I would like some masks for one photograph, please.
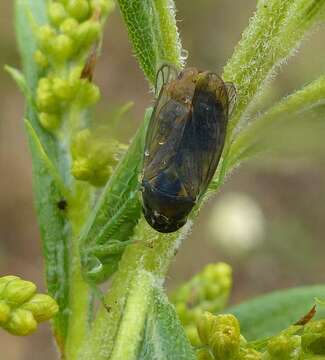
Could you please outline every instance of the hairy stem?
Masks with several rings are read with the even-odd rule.
[[[186,230],[164,235],[158,233],[149,226],[142,217],[134,235],[135,243],[128,247],[123,256],[119,265],[119,270],[113,281],[112,287],[105,299],[106,308],[102,307],[98,314],[87,343],[80,355],[83,360],[89,359],[90,354],[94,360],[104,360],[114,355],[113,359],[133,359],[142,340],[141,336],[146,318],[153,296],[152,287],[162,285],[171,261],[180,244]],[[127,354],[131,357],[124,357],[125,353],[121,352],[125,339],[132,336],[132,348],[132,354]],[[135,308],[140,308],[141,316],[134,318],[132,314]]]

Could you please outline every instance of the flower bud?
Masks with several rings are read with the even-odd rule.
[[[37,91],[36,103],[39,111],[44,112],[53,112],[53,113],[57,112],[59,107],[56,99],[52,91]]]
[[[215,360],[215,358],[210,354],[208,350],[204,349],[202,349],[197,352],[197,360]]]
[[[208,346],[211,350],[216,359],[222,359],[224,360],[233,359],[239,354],[240,344],[240,328],[238,320],[232,314],[222,315],[218,315],[216,316],[206,312],[203,315],[198,323],[198,332],[202,343]]]
[[[13,281],[14,280],[20,279],[20,278],[16,276],[9,275],[7,276],[0,277],[0,299],[3,298],[2,295],[4,289],[5,289],[9,282]]]
[[[60,26],[60,28],[61,32],[68,36],[72,38],[76,35],[79,25],[79,23],[73,18],[66,18],[68,19],[64,20]]]
[[[33,315],[30,311],[18,308],[12,312],[9,321],[6,325],[5,328],[11,333],[15,335],[23,336],[28,335],[35,331],[37,328],[37,323]]]
[[[48,6],[48,12],[50,20],[54,26],[59,26],[67,16],[67,14],[63,5],[63,4],[56,2],[50,2]]]
[[[14,276],[7,276],[0,278],[0,326],[14,335],[27,335],[36,330],[38,322],[48,320],[56,314],[58,310],[58,305],[50,296],[41,294],[36,294],[36,287],[33,283],[26,281]]]
[[[66,101],[72,100],[75,95],[74,90],[69,81],[65,79],[59,78],[54,78],[52,82],[52,89],[54,94],[58,99]]]
[[[55,59],[62,62],[68,60],[72,55],[74,51],[74,49],[73,42],[69,36],[62,34],[60,34],[53,39],[51,43],[51,52]]]
[[[197,329],[194,325],[190,325],[185,328],[185,331],[188,339],[192,345],[193,346],[200,346],[201,344]]]
[[[302,337],[302,346],[305,352],[315,355],[325,355],[325,320],[318,320],[316,321],[312,321],[305,326],[304,331]]]
[[[58,312],[59,308],[55,300],[48,295],[44,294],[35,294],[29,301],[24,304],[22,308],[26,310],[29,310],[33,315],[37,322],[42,322],[50,319],[51,318]]]
[[[5,288],[2,293],[2,298],[6,301],[11,304],[14,304],[15,306],[20,305],[28,300],[35,294],[36,290],[36,285],[31,282],[19,279],[15,279],[15,280],[10,281]]]
[[[175,305],[176,311],[180,320],[181,321],[183,325],[188,325],[190,323],[188,317],[188,313],[187,308],[185,303],[181,302],[180,302]]]
[[[204,345],[208,345],[212,334],[215,330],[215,320],[216,322],[215,315],[214,315],[208,312],[204,312],[204,313],[199,320],[197,324],[197,328],[199,336],[201,340]]]
[[[95,104],[100,98],[100,91],[98,87],[92,83],[86,80],[82,80],[80,83],[80,87],[78,92],[77,99],[78,103],[83,107],[87,107]]]
[[[10,314],[11,309],[10,308],[6,303],[4,300],[0,300],[0,325],[4,324],[8,321]]]
[[[105,15],[105,16],[113,11],[115,7],[115,5],[114,1],[110,0],[91,0],[91,7],[93,12],[96,12],[94,11],[99,10],[101,15]]]
[[[99,22],[92,20],[88,20],[81,24],[80,25],[77,30],[76,36],[76,40],[78,44],[79,48],[84,49],[88,47],[93,44],[97,40],[100,38],[101,31],[101,27]]]
[[[39,120],[42,127],[48,131],[52,131],[58,129],[60,125],[61,121],[61,119],[58,115],[44,112],[39,114]]]
[[[200,273],[195,276],[188,282],[182,286],[173,294],[172,298],[179,316],[183,325],[186,327],[194,325],[196,326],[204,311],[213,312],[218,312],[224,307],[228,299],[232,283],[231,274],[231,269],[226,263],[208,264]],[[180,308],[183,314],[179,313]]]
[[[282,334],[273,338],[268,342],[267,349],[269,357],[267,358],[274,360],[299,360],[301,357],[301,337],[297,335],[290,336]]]
[[[48,67],[49,63],[47,58],[44,54],[44,53],[39,50],[36,50],[33,56],[36,63],[38,65],[43,68],[44,68]]]
[[[52,87],[52,82],[49,78],[45,77],[39,80],[37,89],[37,93],[44,92],[49,91],[47,92],[51,91]]]
[[[37,40],[40,47],[40,48],[46,52],[48,52],[51,48],[51,44],[53,40],[55,37],[55,33],[53,29],[48,25],[45,25],[38,28],[37,33]]]
[[[239,359],[242,360],[262,360],[262,354],[255,350],[250,348],[241,348],[240,353]]]
[[[91,178],[92,174],[93,173],[88,159],[86,158],[81,158],[74,160],[71,171],[73,176],[77,179],[80,180],[87,181]]]
[[[180,301],[191,304],[191,310],[195,304],[202,309],[202,311],[206,310],[210,312],[216,312],[222,309],[227,301],[232,284],[231,275],[231,269],[226,263],[218,263],[216,264],[209,264],[198,274],[191,280],[176,291],[173,296],[174,302],[180,302]]]
[[[67,5],[67,10],[70,15],[71,16],[80,22],[85,20],[89,17],[90,13],[90,9],[89,4],[87,0],[70,0]]]
[[[70,70],[68,78],[69,78],[69,82],[75,87],[79,88],[80,86],[81,79],[81,75],[83,68],[83,66],[75,66]]]
[[[74,158],[87,157],[89,151],[89,147],[91,142],[91,131],[88,129],[83,129],[76,134],[71,148],[72,155]]]

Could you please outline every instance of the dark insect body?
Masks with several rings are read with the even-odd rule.
[[[63,199],[61,200],[57,203],[58,208],[61,210],[65,210],[67,208],[67,204],[68,205],[66,200]]]
[[[224,146],[227,124],[231,106],[235,99],[235,89],[232,84],[224,82],[217,74],[207,71],[201,72],[194,68],[188,68],[178,74],[172,67],[165,65],[158,71],[156,89],[161,84],[161,89],[151,117],[146,138],[142,184],[143,213],[148,223],[157,231],[167,233],[176,231],[186,223],[188,216],[198,199],[203,195],[214,175]]]

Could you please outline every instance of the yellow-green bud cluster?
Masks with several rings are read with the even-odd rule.
[[[58,129],[61,124],[62,111],[73,102],[80,109],[88,107],[94,104],[99,100],[100,94],[99,89],[97,86],[85,79],[80,78],[82,68],[78,67],[71,71],[68,78],[57,77],[52,75],[40,79],[38,85],[36,93],[36,102],[39,113],[39,120],[41,124],[46,130],[51,131]]]
[[[15,276],[5,276],[0,278],[0,326],[12,334],[22,336],[27,335],[35,331],[37,328],[38,323],[48,320],[54,316],[58,311],[58,306],[54,299],[47,295],[36,293],[36,286],[31,282],[23,280]]]
[[[214,356],[210,353],[209,349],[204,349],[206,348],[198,350],[196,356],[197,356],[197,360],[215,360]]]
[[[107,0],[49,0],[48,5],[48,12],[49,24],[39,26],[35,31],[38,47],[34,54],[34,60],[41,67],[46,69],[46,76],[40,79],[38,85],[36,93],[36,103],[39,114],[39,121],[46,130],[53,131],[60,127],[64,111],[69,106],[76,106],[80,109],[93,105],[99,100],[100,94],[98,87],[82,76],[82,72],[93,45],[98,43],[102,32],[103,20],[113,7],[113,1]]]
[[[305,360],[320,360],[325,358],[325,320],[310,321],[306,326],[292,326],[277,335],[266,340],[258,341],[251,343],[247,342],[240,333],[240,326],[238,320],[231,314],[215,315],[205,312],[200,318],[197,324],[197,328],[201,343],[197,351],[197,358],[201,360]],[[257,345],[257,350],[253,347]]]
[[[313,321],[309,323],[304,327],[304,331],[302,335],[302,347],[305,353],[309,354],[320,355],[325,356],[325,320],[320,320],[316,321]]]
[[[242,346],[240,350],[240,354],[239,355],[238,360],[262,360],[262,353],[259,352],[251,348],[249,348]]]
[[[300,326],[298,331],[293,334],[289,331],[283,331],[280,335],[270,339],[267,345],[267,350],[263,355],[263,360],[283,360],[320,359],[325,357],[325,320],[319,320],[315,321],[311,321],[304,326]]]
[[[185,329],[187,335],[193,346],[196,346],[200,344],[200,340],[197,331],[196,325],[204,311],[217,312],[224,308],[228,300],[232,284],[232,272],[230,266],[224,263],[218,263],[216,264],[208,264],[200,273],[193,277],[190,281],[179,288],[172,296],[172,300],[175,305],[178,315]]]
[[[112,1],[106,0],[77,0],[57,1],[51,0],[48,5],[48,16],[50,21],[50,25],[44,25],[35,30],[39,48],[35,54],[35,61],[42,67],[47,67],[49,63],[57,65],[66,61],[72,60],[76,57],[80,57],[80,53],[84,53],[88,51],[90,46],[100,39],[102,25],[101,21],[114,6]]]
[[[126,146],[121,144],[117,141],[106,136],[105,135],[106,131],[102,129],[97,129],[97,131],[92,131],[89,129],[85,129],[76,134],[72,147],[72,159],[73,157],[72,173],[75,178],[79,180],[87,181],[95,186],[102,186],[106,183],[119,159],[126,149]]]
[[[205,311],[198,323],[198,331],[202,344],[207,346],[216,360],[234,360],[238,359],[240,352],[241,337],[240,334],[240,328],[238,320],[232,314],[222,315],[214,315]]]
[[[297,335],[292,335],[292,336],[285,334],[281,334],[273,338],[269,341],[267,347],[267,351],[264,357],[265,359],[276,360],[297,360],[302,359],[301,337]]]

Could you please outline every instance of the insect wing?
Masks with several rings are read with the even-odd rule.
[[[156,106],[156,108],[150,121],[146,143],[145,157],[144,162],[144,177],[148,180],[150,180],[156,176],[161,171],[171,166],[177,153],[183,134],[189,112],[187,107],[172,99],[168,99],[163,94],[160,98]]]
[[[237,92],[235,87],[233,83],[227,82],[224,83],[224,84],[226,88],[228,99],[228,116],[230,116],[232,114],[234,107],[236,103],[237,97]]]
[[[156,137],[159,126],[160,126],[159,121],[159,114],[163,106],[170,100],[167,92],[166,87],[169,82],[177,77],[176,69],[169,65],[165,64],[160,67],[157,73],[155,85],[155,93],[157,98],[155,104],[151,117],[148,128],[146,136],[145,145],[145,150],[148,155],[149,151],[149,146],[153,143],[153,139]],[[145,164],[147,163],[146,159],[150,161],[151,155],[150,157],[146,156],[145,160]]]
[[[146,137],[145,145],[144,164],[144,177],[149,180],[156,176],[159,171],[169,166],[174,157],[181,139],[187,116],[189,111],[187,107],[180,103],[170,98],[167,91],[167,86],[169,82],[177,77],[177,71],[174,67],[167,65],[163,65],[157,73],[156,88],[160,86],[158,83],[162,82],[162,86],[151,117]]]
[[[171,80],[175,80],[178,76],[178,72],[176,68],[172,65],[167,64],[163,64],[159,69],[156,76],[155,83],[155,94],[156,98],[157,96],[160,92],[163,86],[166,86]]]
[[[185,187],[188,195],[195,199],[202,195],[212,178],[218,165],[223,148],[225,139],[228,114],[228,99],[227,90],[221,79],[214,74],[210,73],[205,76],[213,78],[198,81],[192,102],[192,113],[188,120],[184,129],[181,143],[179,145],[176,160],[179,178]],[[211,79],[214,83],[211,89]]]

